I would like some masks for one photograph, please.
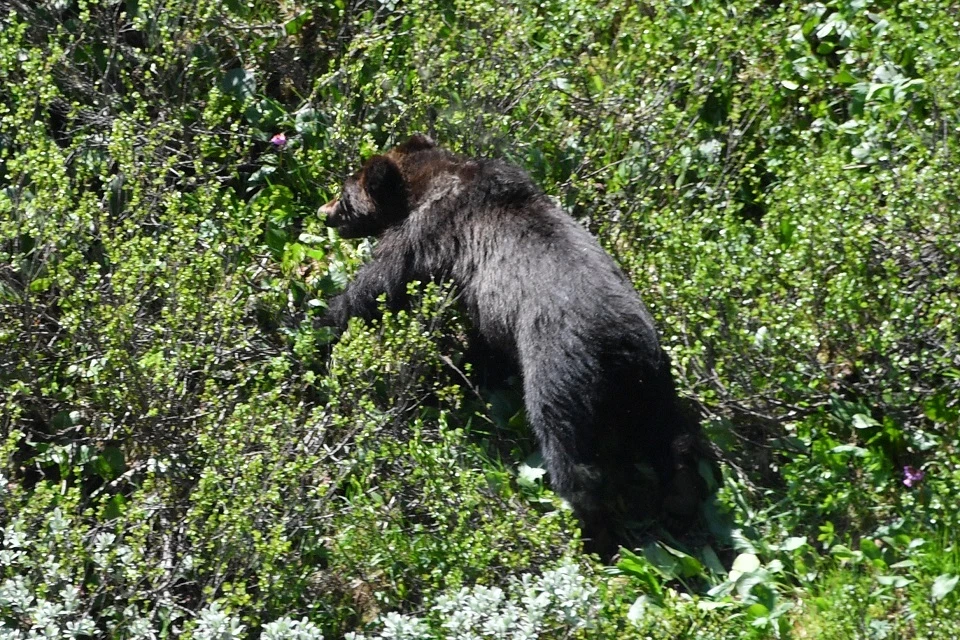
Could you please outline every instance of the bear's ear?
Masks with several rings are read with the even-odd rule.
[[[382,155],[377,155],[370,158],[363,168],[361,184],[363,188],[375,203],[381,207],[385,205],[396,204],[405,197],[405,187],[403,178],[397,165],[390,159]]]
[[[436,144],[430,137],[423,134],[413,134],[408,140],[397,147],[396,151],[400,153],[412,153],[418,151],[426,150],[435,148]]]

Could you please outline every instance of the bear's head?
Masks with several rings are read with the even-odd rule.
[[[414,135],[407,141],[383,155],[376,155],[367,160],[359,171],[347,179],[341,190],[340,197],[322,206],[317,213],[325,215],[327,225],[338,229],[341,237],[350,238],[380,235],[389,228],[403,221],[409,215],[417,196],[417,179],[422,172],[418,169],[434,160],[433,156],[443,153],[428,136]]]

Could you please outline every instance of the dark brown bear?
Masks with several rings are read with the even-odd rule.
[[[331,300],[328,321],[344,329],[350,317],[375,318],[378,298],[383,293],[392,308],[403,306],[409,281],[452,280],[476,331],[485,344],[520,366],[527,416],[542,449],[552,487],[572,505],[596,551],[610,556],[623,518],[654,515],[683,476],[681,492],[690,493],[689,443],[694,439],[695,425],[679,410],[668,358],[659,345],[653,320],[625,275],[597,241],[534,184],[525,171],[501,161],[462,157],[437,147],[428,137],[416,136],[385,154],[374,156],[344,184],[340,197],[319,210],[343,237],[377,236],[373,259],[361,268],[345,291]],[[700,498],[686,495],[679,502],[692,506]]]

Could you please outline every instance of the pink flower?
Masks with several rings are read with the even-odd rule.
[[[281,148],[287,143],[287,139],[284,133],[281,132],[274,135],[270,140],[272,144],[279,148]]]
[[[908,487],[913,487],[918,484],[923,480],[925,473],[922,469],[918,469],[908,465],[903,468],[904,479],[903,477],[903,484]]]

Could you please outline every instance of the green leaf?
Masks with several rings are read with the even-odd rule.
[[[740,575],[753,572],[761,567],[761,563],[759,559],[756,555],[749,553],[742,553],[735,558],[731,570],[731,575],[735,572]]]
[[[604,87],[604,83],[602,77],[593,73],[590,77],[590,85],[593,91],[599,93],[603,91]]]
[[[699,600],[697,603],[697,609],[703,611],[712,611],[725,608],[730,608],[736,606],[735,602],[725,601]]]
[[[941,600],[953,591],[960,580],[960,576],[952,574],[942,574],[935,579],[931,592],[931,596],[936,601]]]
[[[623,549],[620,554],[620,558],[616,566],[620,570],[625,573],[632,575],[645,575],[648,571],[648,564],[642,557],[627,549]]]
[[[860,540],[860,550],[863,554],[863,555],[871,560],[882,560],[881,550],[871,538],[865,537]]]
[[[342,291],[346,286],[350,278],[344,265],[339,262],[331,262],[328,267],[326,278],[332,286],[331,292]],[[328,290],[324,288],[325,293]]]
[[[880,426],[880,423],[875,420],[871,417],[865,414],[855,414],[852,418],[852,426],[856,429],[867,429]]]
[[[916,561],[909,559],[899,561],[890,565],[890,569],[896,569],[909,568],[917,566]]]
[[[127,503],[126,498],[121,494],[115,494],[106,501],[103,514],[104,519],[109,520],[117,518],[121,516]]]
[[[754,619],[764,617],[769,614],[769,609],[761,603],[754,603],[747,608],[746,611],[747,616]]]
[[[779,232],[781,245],[785,248],[789,249],[792,245],[794,236],[798,226],[796,221],[787,217],[783,217],[780,221],[779,226]]]
[[[656,571],[644,557],[638,555],[626,548],[621,548],[620,553],[620,559],[615,567],[625,574],[635,577],[645,586],[648,593],[652,594],[658,598],[662,596],[662,585]]]
[[[320,244],[325,245],[328,239],[324,236],[317,235],[304,232],[300,234],[299,239],[298,237],[299,242],[307,244]]]
[[[40,277],[42,278],[37,278],[30,282],[29,288],[31,292],[38,293],[42,293],[47,291],[53,283],[53,279],[48,277]]]
[[[67,411],[60,411],[54,415],[51,421],[52,427],[57,430],[63,430],[71,427],[75,424],[73,418],[73,412]]]
[[[285,33],[289,36],[293,36],[300,32],[304,24],[306,24],[312,17],[312,12],[308,9],[284,24]]]
[[[844,67],[837,73],[833,76],[832,80],[837,83],[846,86],[856,84],[859,80],[854,76],[852,75],[848,69]]]
[[[647,594],[638,597],[628,610],[627,619],[632,622],[636,623],[643,619],[648,610],[658,611],[662,609],[656,601]]]
[[[802,536],[795,536],[787,539],[779,546],[780,550],[787,551],[794,551],[807,545],[807,539]]]
[[[722,575],[726,574],[726,570],[716,551],[709,545],[704,545],[700,551],[700,555],[706,567],[716,575]]]
[[[700,561],[694,557],[688,554],[663,543],[657,545],[675,558],[678,565],[680,577],[689,578],[703,574],[704,568]]]
[[[889,102],[893,100],[893,87],[891,84],[877,83],[871,83],[867,92],[865,98],[868,101],[872,99],[882,102]]]
[[[901,576],[892,576],[877,576],[877,582],[884,586],[891,586],[897,589],[903,588],[914,582],[914,580]]]
[[[844,545],[838,544],[831,547],[830,551],[830,555],[843,559],[848,559],[853,558],[857,555],[852,550]]]
[[[674,579],[680,576],[680,571],[679,562],[661,545],[657,543],[652,543],[645,546],[643,550],[644,556],[657,571],[666,579]]]
[[[854,455],[854,457],[866,457],[869,452],[865,449],[857,446],[848,444],[846,445],[838,445],[830,450],[831,453],[849,453]]]
[[[289,273],[299,265],[303,263],[305,259],[307,250],[305,246],[296,242],[288,242],[284,247],[281,264],[285,272]]]
[[[276,131],[279,126],[279,122],[286,116],[285,112],[282,106],[276,100],[265,98],[251,104],[244,111],[244,116],[251,125],[260,131],[260,138],[267,141]]]
[[[320,125],[318,114],[315,109],[307,107],[300,110],[296,113],[295,122],[295,130],[302,135],[314,135],[318,132]]]
[[[256,81],[253,71],[242,68],[236,68],[226,73],[221,83],[221,87],[224,93],[232,96],[241,101],[245,101],[253,97],[256,91]]]
[[[116,447],[110,446],[105,448],[101,453],[92,460],[92,464],[96,473],[101,477],[107,481],[112,480],[119,476],[125,471],[126,467],[124,456],[122,451]]]
[[[272,222],[268,222],[266,228],[265,237],[265,241],[268,247],[279,256],[282,255],[284,247],[288,240],[289,235],[285,229],[277,226]]]

